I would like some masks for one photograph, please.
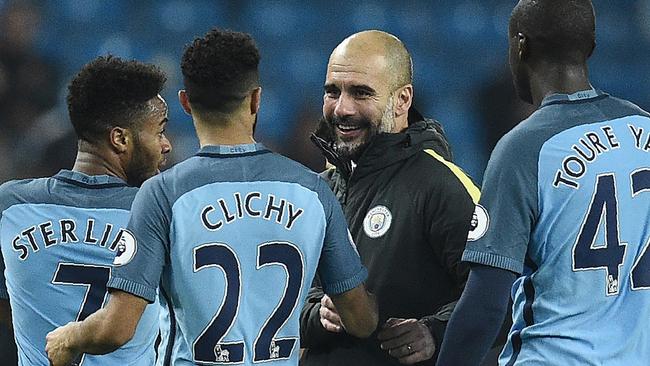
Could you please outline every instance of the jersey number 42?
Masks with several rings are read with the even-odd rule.
[[[620,268],[624,261],[627,243],[621,242],[619,234],[619,198],[616,191],[615,174],[598,175],[594,194],[583,224],[573,249],[573,271],[590,270],[606,270],[606,295],[610,296],[619,294],[619,284]],[[650,289],[650,252],[648,254],[649,238],[632,266],[630,277],[632,290]],[[632,201],[642,193],[650,194],[650,167],[634,171],[629,175]],[[595,244],[596,237],[603,220],[605,225],[605,244]],[[645,222],[645,229],[643,225],[637,230],[648,230],[648,212],[633,213],[643,216],[641,222]]]

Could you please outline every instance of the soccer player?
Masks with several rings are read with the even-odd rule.
[[[63,170],[52,177],[7,182],[0,187],[0,300],[4,304],[0,309],[7,309],[1,318],[12,317],[20,365],[49,365],[45,349],[45,337],[48,332],[71,321],[82,320],[100,308],[107,298],[107,282],[111,274],[114,257],[126,248],[121,235],[126,226],[132,201],[139,185],[160,170],[171,147],[164,133],[167,122],[167,105],[159,94],[167,77],[155,66],[109,56],[98,58],[83,67],[70,83],[67,101],[70,118],[78,138],[78,154],[72,170]],[[104,359],[80,354],[75,363],[86,365],[152,365],[155,360],[154,342],[158,333],[158,305],[147,307],[133,339],[119,350]],[[7,300],[13,313],[8,313]]]
[[[438,365],[478,365],[493,339],[506,311],[510,290],[513,297],[513,325],[500,359],[501,365],[647,365],[650,358],[650,246],[650,115],[632,103],[612,97],[592,87],[588,77],[587,61],[595,47],[595,16],[591,0],[521,0],[512,13],[509,30],[510,64],[517,92],[522,99],[539,107],[537,111],[502,138],[493,152],[484,178],[483,195],[476,209],[477,225],[471,232],[463,259],[473,263],[468,283],[449,325]]]
[[[197,155],[145,183],[136,197],[125,238],[126,251],[115,259],[124,266],[116,268],[109,285],[113,293],[107,307],[82,322],[72,323],[49,334],[47,350],[54,366],[62,365],[79,352],[106,353],[129,339],[145,305],[155,300],[157,286],[168,295],[181,337],[176,336],[190,352],[189,357],[176,353],[172,365],[217,364],[252,364],[264,362],[274,365],[297,365],[299,349],[299,312],[315,273],[319,273],[325,291],[337,306],[347,332],[359,337],[369,336],[377,326],[377,314],[374,300],[367,293],[362,282],[367,275],[350,238],[342,211],[327,185],[316,174],[254,142],[253,132],[261,97],[258,69],[259,53],[251,37],[243,33],[215,29],[192,43],[185,51],[181,65],[186,89],[179,92],[180,103],[193,119],[201,147]]]

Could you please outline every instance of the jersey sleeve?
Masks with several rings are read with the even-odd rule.
[[[358,286],[367,278],[367,270],[362,264],[346,222],[342,209],[334,195],[324,182],[319,178],[317,186],[317,192],[324,208],[327,222],[324,242],[318,269],[318,273],[324,292],[329,295],[341,294]]]
[[[108,283],[108,287],[121,290],[143,298],[149,302],[155,302],[162,271],[165,264],[169,246],[169,230],[171,211],[167,198],[163,189],[162,178],[158,176],[146,182],[137,194],[132,205],[131,216],[126,230],[123,234],[115,261],[112,276]]]
[[[496,146],[490,159],[485,173],[481,197],[472,217],[467,245],[462,258],[466,261],[504,269],[520,274],[523,272],[526,254],[534,222],[538,214],[537,175],[537,158],[540,152],[535,150],[535,144],[528,143],[527,136],[520,130],[515,129],[505,136]]]

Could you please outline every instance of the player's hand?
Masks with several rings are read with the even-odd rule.
[[[78,354],[78,352],[72,349],[69,344],[70,339],[77,322],[71,322],[66,325],[58,328],[53,331],[48,333],[46,337],[46,345],[45,349],[51,366],[67,366]]]
[[[324,328],[328,331],[338,333],[343,331],[343,328],[340,316],[339,315],[334,304],[329,296],[324,295],[320,302],[321,306],[319,312],[320,317],[320,321]]]
[[[398,359],[401,364],[412,364],[430,359],[434,355],[436,348],[433,337],[426,325],[421,323],[416,319],[408,319],[390,318],[384,324],[376,337],[381,341],[381,348],[388,351],[389,355]]]

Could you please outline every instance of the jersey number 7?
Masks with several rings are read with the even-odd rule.
[[[573,271],[605,269],[606,273],[606,292],[607,296],[619,294],[619,272],[624,260],[627,244],[619,240],[618,198],[614,173],[597,176],[595,191],[587,214],[573,249]],[[633,266],[631,272],[631,290],[650,289],[650,255],[648,251],[650,239],[647,240]],[[650,191],[650,168],[645,168],[631,172],[630,176],[633,199],[643,192]],[[595,245],[596,236],[603,220],[605,224],[605,244]],[[648,213],[638,212],[646,218]]]
[[[86,292],[75,321],[82,321],[90,315],[100,309],[105,300],[107,294],[107,290],[106,286],[111,274],[111,268],[107,266],[91,265],[72,263],[59,263],[53,279],[52,283],[58,285],[67,285],[86,286]],[[83,354],[74,359],[73,365],[81,365],[85,356]]]

